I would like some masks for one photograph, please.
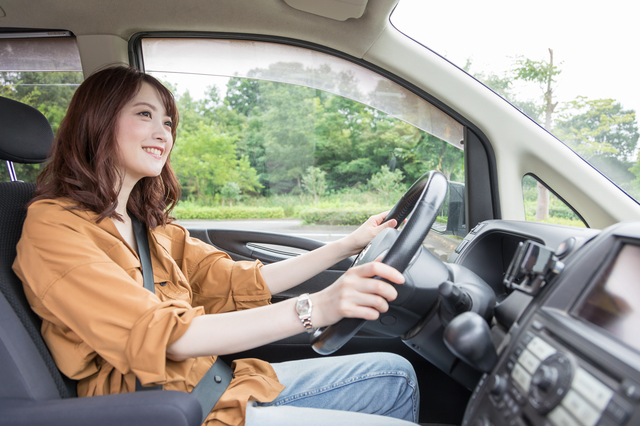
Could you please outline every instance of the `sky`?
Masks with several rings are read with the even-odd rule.
[[[512,68],[514,59],[519,55],[536,61],[549,60],[549,47],[554,51],[554,62],[562,71],[558,78],[554,93],[560,103],[571,101],[578,96],[585,96],[590,99],[612,98],[620,102],[625,109],[640,111],[640,53],[637,48],[640,41],[640,2],[625,0],[609,0],[605,2],[588,2],[572,0],[536,0],[532,2],[515,2],[511,0],[438,0],[401,0],[391,19],[393,24],[405,33],[463,68],[468,58],[472,61],[471,72],[495,73],[499,75]],[[537,85],[522,89],[522,100],[539,96],[542,92]]]

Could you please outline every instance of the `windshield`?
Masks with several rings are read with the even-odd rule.
[[[600,7],[589,7],[585,3],[542,0],[532,4],[517,4],[507,0],[430,2],[419,0],[401,0],[391,18],[392,24],[407,35],[443,56],[481,81],[557,137],[634,198],[640,201],[640,164],[638,160],[638,125],[636,113],[640,107],[640,84],[637,73],[640,68],[640,58],[633,50],[631,42],[637,39],[637,17],[640,11],[640,5],[630,1],[613,0]]]

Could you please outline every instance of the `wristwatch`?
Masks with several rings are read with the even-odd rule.
[[[313,333],[315,330],[312,325],[311,316],[313,306],[308,293],[306,293],[299,296],[296,305],[296,310],[299,317],[308,334],[309,333]]]

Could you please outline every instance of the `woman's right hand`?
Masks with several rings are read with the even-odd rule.
[[[295,310],[295,298],[283,302],[251,309],[195,317],[184,334],[167,348],[167,358],[176,361],[207,355],[223,355],[241,352],[280,340],[302,332],[304,328]],[[360,318],[368,320],[375,320],[390,307],[388,303],[397,297],[397,292],[393,285],[379,279],[374,279],[376,276],[397,284],[404,283],[404,277],[392,267],[376,261],[349,269],[333,284],[321,291],[310,295],[313,306],[311,320],[314,327],[321,327],[333,324],[346,317]]]
[[[314,327],[324,327],[335,323],[344,318],[360,318],[368,320],[376,320],[380,314],[388,311],[389,307],[388,303],[394,300],[397,296],[397,291],[392,285],[380,279],[373,279],[377,276],[396,284],[404,284],[404,277],[394,268],[377,261],[351,268],[335,282],[324,290],[309,296],[314,306],[311,319]]]

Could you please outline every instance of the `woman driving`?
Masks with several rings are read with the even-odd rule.
[[[13,268],[23,283],[31,307],[43,319],[42,334],[61,372],[78,382],[79,397],[129,392],[156,386],[196,394],[206,412],[205,424],[254,425],[400,424],[418,421],[419,390],[411,363],[393,354],[366,354],[269,364],[256,359],[236,359],[229,368],[216,357],[244,351],[348,318],[377,319],[398,294],[393,286],[375,277],[402,285],[403,275],[378,261],[351,268],[327,289],[271,305],[270,296],[291,288],[359,251],[382,230],[395,225],[394,219],[384,223],[385,213],[373,216],[349,236],[302,255],[267,266],[257,262],[233,262],[227,254],[190,236],[185,229],[171,221],[170,212],[180,198],[180,187],[169,162],[179,116],[172,94],[156,79],[130,67],[114,67],[95,72],[78,88],[53,143],[50,159],[37,181],[37,192],[30,204]]]

